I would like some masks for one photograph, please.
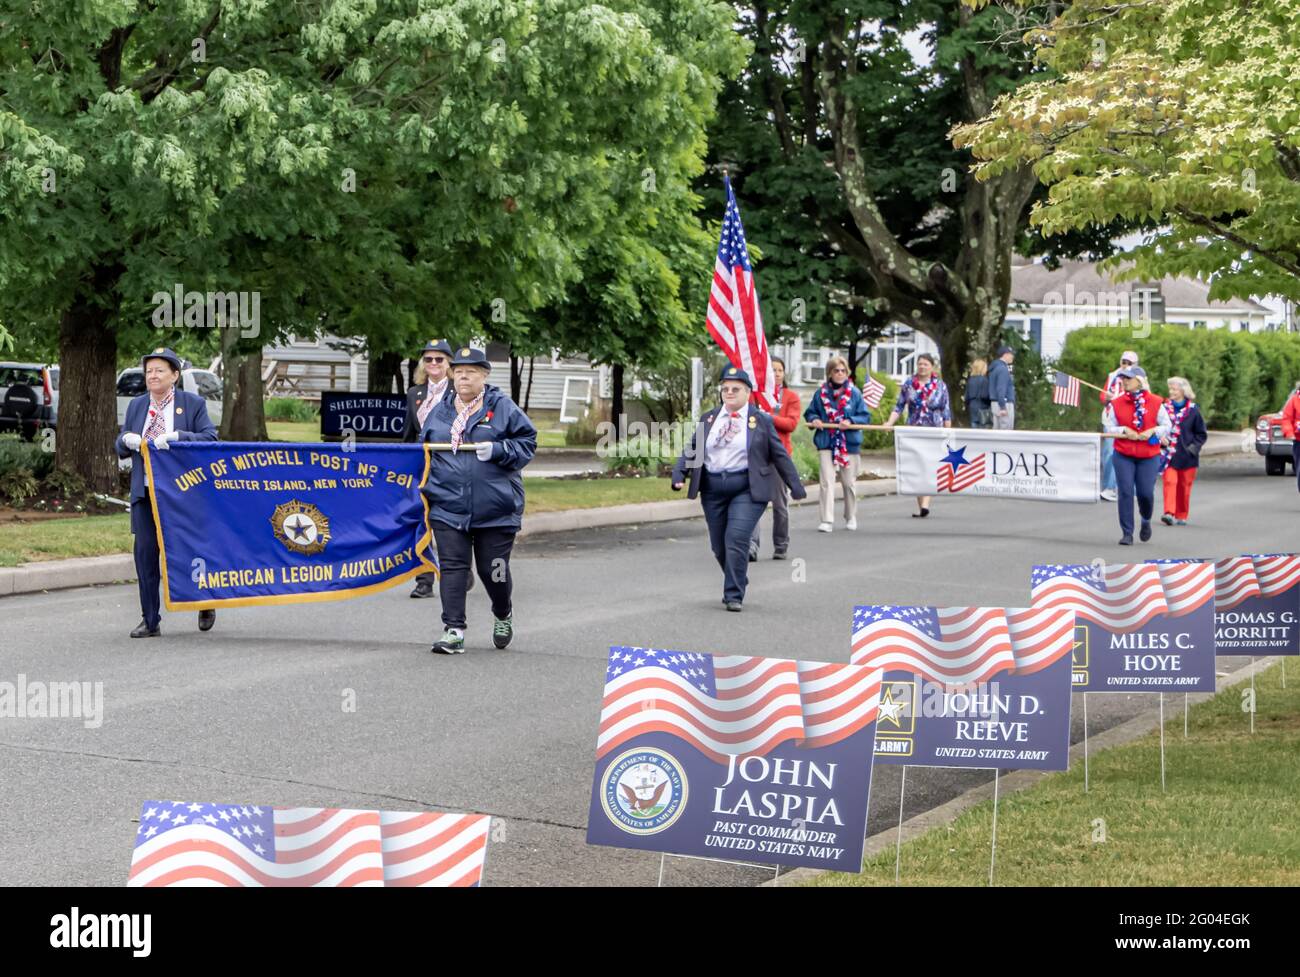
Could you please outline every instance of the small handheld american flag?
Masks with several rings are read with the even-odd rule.
[[[1060,371],[1054,371],[1054,382],[1052,394],[1052,399],[1055,404],[1076,407],[1080,407],[1080,379]]]
[[[867,407],[873,410],[879,406],[886,388],[867,371],[865,375],[865,382],[862,392]]]

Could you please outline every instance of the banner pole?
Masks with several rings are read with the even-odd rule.
[[[903,820],[905,780],[906,775],[907,765],[903,765],[900,786],[899,814],[896,843],[896,859],[895,884],[898,885],[900,881],[901,847],[901,832]]]
[[[1083,704],[1083,733],[1084,755],[1085,777],[1085,793],[1089,792],[1089,768],[1088,735],[1087,698],[1087,691],[1082,692]]]
[[[991,846],[991,854],[989,876],[989,886],[993,886],[994,876],[994,869],[996,853],[996,843],[997,819],[999,796],[999,768],[994,768],[995,775],[994,788],[993,819],[992,823]]]
[[[1162,792],[1166,790],[1165,755],[1165,731],[1163,701],[1163,692],[1159,693],[1160,705],[1159,709],[1160,723],[1160,748],[1161,778]]]

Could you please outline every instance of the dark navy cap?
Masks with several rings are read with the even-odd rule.
[[[144,369],[146,361],[150,359],[162,359],[169,363],[173,369],[179,372],[183,370],[182,362],[179,356],[172,350],[164,347],[158,347],[150,353],[145,354],[141,359],[141,368]]]
[[[477,366],[490,371],[490,364],[483,350],[470,347],[461,347],[452,354],[451,366]]]
[[[996,356],[1000,357],[1008,353],[1014,353],[1013,347],[1003,344],[997,351]]]
[[[1117,376],[1128,378],[1147,378],[1146,370],[1139,366],[1128,366],[1117,371]]]
[[[719,379],[719,383],[727,381],[735,381],[744,383],[753,391],[754,385],[747,372],[734,366],[728,366],[723,370]]]
[[[423,349],[423,352],[436,351],[446,354],[449,358],[453,355],[453,351],[448,342],[444,339],[439,339],[435,340],[431,339]]]

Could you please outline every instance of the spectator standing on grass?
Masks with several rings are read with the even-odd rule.
[[[991,427],[988,370],[988,363],[982,358],[977,358],[972,362],[969,376],[966,383],[965,400],[971,427],[984,429]]]
[[[988,397],[991,407],[993,430],[1012,430],[1015,426],[1015,411],[1016,395],[1014,381],[1009,367],[1014,361],[1014,352],[1010,346],[1002,345],[998,350],[996,359],[990,365],[988,375]]]
[[[785,385],[785,362],[777,356],[771,360],[775,384],[774,411],[771,415],[773,425],[782,444],[788,455],[793,456],[791,435],[798,425],[801,402],[797,393]],[[772,499],[774,560],[786,559],[789,543],[789,491],[783,483]],[[750,563],[757,560],[760,546],[761,520],[755,524],[750,542],[749,555]]]
[[[814,444],[818,452],[820,491],[820,532],[829,533],[833,530],[834,491],[837,481],[842,487],[845,528],[850,531],[857,530],[856,513],[857,501],[854,486],[859,472],[862,431],[848,429],[849,424],[870,424],[870,411],[851,378],[847,359],[833,355],[827,362],[825,370],[826,380],[812,396],[803,416],[814,430]]]

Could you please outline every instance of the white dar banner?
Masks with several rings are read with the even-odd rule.
[[[895,428],[898,494],[915,496],[951,494],[1015,498],[1040,501],[1085,503],[1098,501],[1100,484],[1100,435],[1074,432],[998,431],[983,429],[951,429],[902,426]]]

